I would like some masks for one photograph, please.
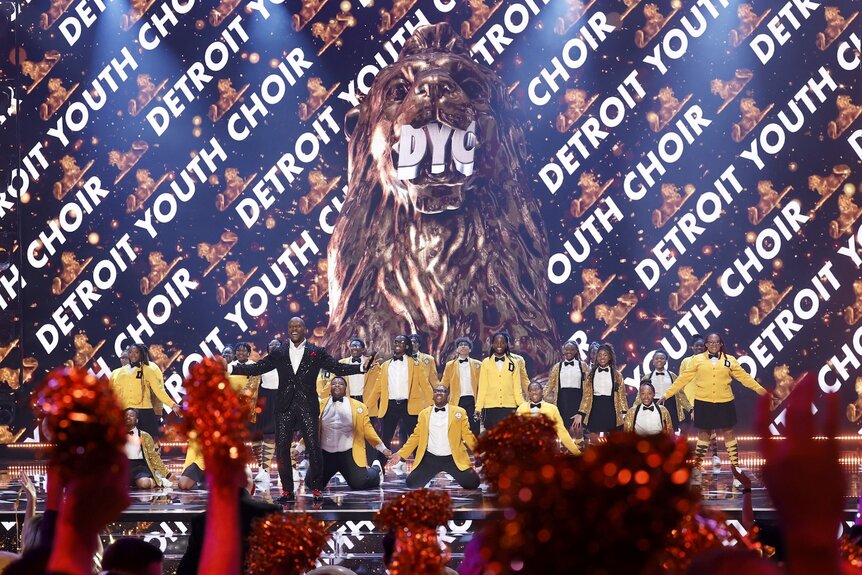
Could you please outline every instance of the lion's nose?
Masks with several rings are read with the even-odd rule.
[[[446,75],[435,74],[431,74],[417,81],[413,88],[414,94],[421,97],[430,99],[433,101],[460,92],[460,88],[452,78]]]

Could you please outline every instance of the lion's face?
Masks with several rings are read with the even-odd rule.
[[[486,73],[480,73],[478,65],[464,55],[441,52],[431,52],[403,57],[378,77],[369,95],[370,110],[373,115],[371,130],[371,150],[382,185],[410,203],[420,213],[433,214],[459,209],[463,204],[474,176],[466,176],[457,169],[452,150],[452,140],[459,137],[458,132],[436,145],[445,148],[445,154],[434,154],[431,133],[436,130],[431,125],[426,132],[426,150],[418,166],[418,176],[408,180],[399,180],[397,173],[402,126],[408,125],[420,130],[430,124],[444,127],[443,133],[453,130],[467,130],[473,121],[477,121],[477,126],[490,124],[479,119],[490,109],[490,88],[486,82]],[[475,146],[477,157],[482,136],[467,134],[461,141],[467,150]],[[432,156],[438,155],[442,165],[432,171]],[[479,164],[479,158],[474,157],[474,165]]]

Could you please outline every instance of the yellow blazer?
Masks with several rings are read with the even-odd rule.
[[[449,403],[457,406],[461,395],[461,386],[460,377],[459,360],[456,358],[446,363],[441,381],[441,384],[447,387],[450,391],[450,396]],[[481,362],[473,358],[468,358],[470,367],[471,377],[474,394],[477,394],[480,374]]]
[[[316,382],[316,386],[319,399],[325,399],[331,397],[330,384],[334,374],[325,370],[320,370]],[[367,403],[370,394],[369,389],[369,383],[374,381],[378,375],[375,372],[380,366],[375,362],[365,374],[365,382],[363,392],[363,403]],[[351,362],[351,357],[339,359],[339,363],[346,364]],[[349,379],[345,377],[347,384],[347,396],[351,395]],[[363,356],[362,361],[363,363],[368,359]],[[372,416],[376,416],[375,412]]]
[[[685,417],[685,413],[692,410],[692,405],[689,401],[685,391],[680,391],[675,394],[677,417],[679,422],[683,421]],[[651,382],[652,371],[643,375],[640,382]],[[671,388],[678,376],[674,373],[666,369],[666,372],[671,379]],[[638,394],[633,405],[633,407],[637,406],[641,404],[640,394]]]
[[[163,462],[156,448],[152,436],[146,432],[139,430],[142,450],[145,462],[152,475],[157,486],[163,487],[167,487],[171,486],[171,482],[169,481],[170,473]]]
[[[662,432],[669,435],[673,435],[674,431],[669,412],[666,407],[656,404],[654,404],[658,407],[662,428]],[[624,431],[629,432],[634,432],[634,429],[636,418],[643,404],[638,403],[628,410],[626,414],[624,426]]]
[[[256,407],[261,380],[261,376],[257,375],[253,376],[236,375],[230,374],[228,380],[232,390],[238,394],[242,400],[248,401],[251,405]],[[256,422],[256,410],[252,409],[249,421]],[[251,365],[256,362],[249,360],[243,365]]]
[[[463,408],[451,405],[447,407],[449,419],[448,426],[450,447],[455,464],[462,471],[470,468],[470,461],[465,446],[472,451],[475,449],[477,441],[469,426],[468,415]],[[418,466],[427,450],[429,435],[430,418],[432,411],[432,407],[427,407],[419,413],[418,422],[413,432],[404,445],[397,453],[401,458],[405,459],[415,451],[414,468]]]
[[[764,395],[768,392],[743,369],[734,357],[723,353],[714,366],[708,356],[708,351],[692,357],[669,390],[664,395],[665,400],[687,386],[692,381],[695,386],[695,396],[697,400],[713,403],[724,403],[734,400],[731,384],[733,378],[760,395]]]
[[[438,384],[439,382],[438,368],[436,360],[432,355],[421,352],[417,352],[417,360],[423,365],[427,365],[429,370],[429,371],[433,372],[433,376],[430,375],[428,376],[433,378],[432,386]]]
[[[544,389],[543,396],[543,401],[555,404],[557,403],[560,385],[559,381],[560,377],[560,372],[562,365],[562,361],[554,365],[551,370],[549,375],[549,379]],[[582,377],[581,381],[582,388],[586,378],[589,368],[585,362],[579,361]]]
[[[525,401],[522,381],[528,380],[523,359],[518,356],[505,357],[503,361],[503,370],[498,370],[494,356],[483,359],[480,370],[478,396],[476,402],[476,410],[488,408],[516,408]]]
[[[623,426],[623,419],[628,409],[628,405],[626,395],[624,381],[622,375],[618,370],[614,369],[612,373],[613,388],[612,393],[616,415],[616,426]],[[594,370],[591,370],[588,374],[583,387],[583,395],[579,412],[583,417],[583,424],[586,426],[589,422],[593,401],[594,393],[593,380]]]
[[[554,405],[542,400],[539,410],[539,414],[546,416],[553,422],[558,437],[565,448],[575,455],[580,455],[581,452],[572,439],[563,421],[558,408]],[[532,415],[530,405],[530,401],[526,401],[519,406],[516,412],[519,415],[529,416]]]
[[[148,409],[153,409],[157,416],[161,414],[163,404],[171,408],[176,404],[165,390],[163,376],[161,372],[155,364],[151,362],[140,367],[124,366],[116,369],[111,373],[110,380],[112,389],[120,401],[123,408]],[[138,378],[138,372],[142,371],[142,378]]]
[[[345,401],[349,401],[353,417],[353,441],[352,452],[355,463],[360,467],[367,467],[367,461],[365,445],[366,441],[376,449],[382,442],[370,421],[366,404],[345,396]],[[331,401],[331,397],[320,401],[320,416],[321,424],[319,428],[322,429],[322,420],[324,409]]]
[[[432,385],[436,384],[436,372],[434,372],[434,384],[431,380],[431,374],[427,368],[423,369],[422,365],[429,365],[405,355],[403,361],[407,363],[408,379],[408,414],[417,415],[425,408],[432,404]],[[369,400],[378,405],[377,416],[383,419],[388,409],[389,394],[388,385],[388,369],[393,359],[389,359],[380,366],[379,373]]]

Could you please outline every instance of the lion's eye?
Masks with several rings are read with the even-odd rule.
[[[460,82],[461,88],[470,100],[476,100],[487,101],[490,97],[488,90],[486,88],[482,82],[476,81],[471,78],[469,79],[465,79]]]
[[[387,94],[387,99],[395,101],[401,101],[405,99],[408,93],[408,88],[406,84],[402,82],[399,82],[389,87]]]

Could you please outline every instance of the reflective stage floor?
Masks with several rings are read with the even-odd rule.
[[[359,573],[384,573],[381,558],[381,536],[371,521],[383,502],[405,491],[404,476],[387,470],[382,487],[378,490],[350,492],[339,475],[330,483],[321,502],[315,502],[298,482],[297,501],[285,507],[285,512],[307,512],[328,523],[333,536],[322,558],[322,563],[343,565]],[[165,573],[173,573],[175,565],[184,552],[191,518],[205,509],[207,493],[204,489],[186,492],[167,488],[149,491],[131,491],[132,503],[117,523],[111,525],[102,538],[106,545],[112,537],[125,536],[141,537],[160,547],[166,554]],[[14,551],[18,549],[20,526],[25,507],[25,496],[21,488],[21,474],[29,476],[37,488],[37,513],[44,507],[45,466],[43,462],[34,461],[26,449],[7,447],[0,454],[0,549]],[[485,491],[463,491],[446,475],[435,478],[429,487],[446,489],[453,499],[454,518],[440,534],[450,547],[452,556],[450,566],[456,567],[462,558],[464,547],[472,535],[497,508],[495,496]],[[717,472],[708,466],[703,475],[701,494],[705,504],[721,511],[731,520],[738,520],[741,512],[741,490],[734,485],[726,455],[720,451],[723,461]],[[762,457],[752,450],[756,443],[742,441],[741,465],[753,480],[753,505],[757,522],[769,524],[775,521],[776,515],[760,477]],[[855,519],[862,476],[860,469],[862,454],[856,447],[862,445],[858,439],[849,437],[842,440],[842,463],[848,478],[848,488],[845,494],[845,520],[849,526]],[[182,462],[181,452],[166,446],[164,459],[172,473],[179,475]],[[271,490],[260,490],[254,495],[268,501],[277,500],[281,493],[276,475],[273,471]]]

